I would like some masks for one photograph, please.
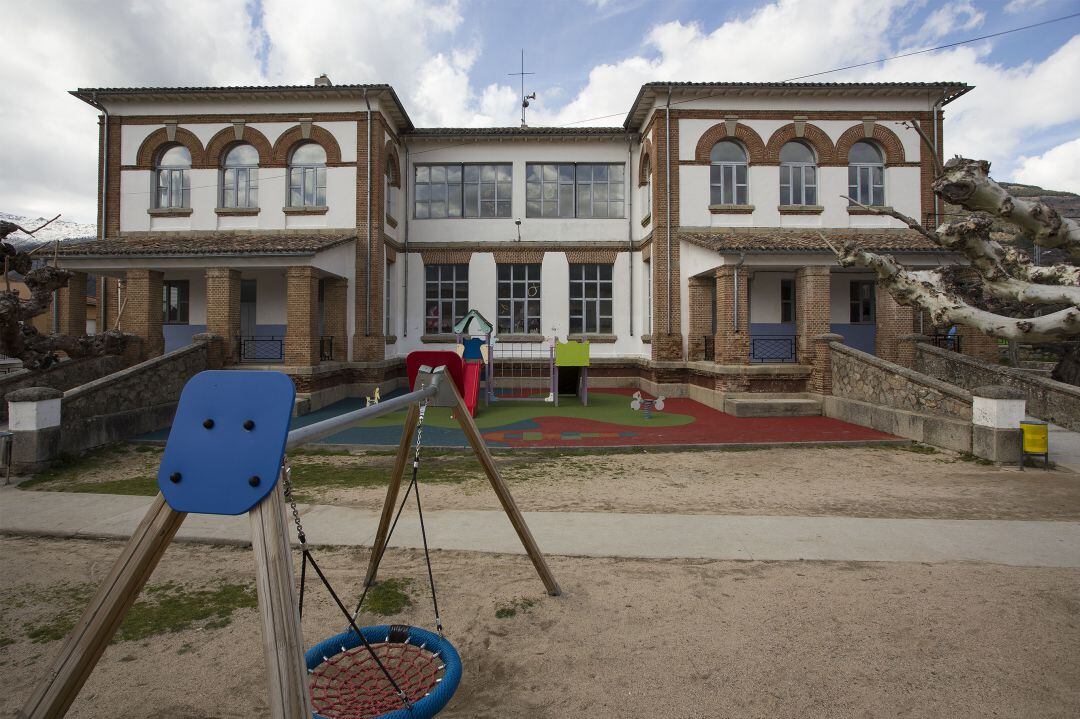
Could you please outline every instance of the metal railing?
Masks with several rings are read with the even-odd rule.
[[[320,361],[332,361],[334,358],[334,337],[332,336],[322,335],[320,339],[319,351]]]
[[[238,357],[240,362],[269,363],[282,362],[284,358],[284,337],[278,336],[241,336],[237,338],[238,344]]]
[[[750,363],[796,363],[796,335],[758,335],[750,338]]]
[[[930,336],[931,344],[936,347],[942,349],[951,350],[958,353],[962,352],[961,345],[961,337],[957,334],[937,333]]]

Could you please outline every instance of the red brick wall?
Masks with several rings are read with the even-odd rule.
[[[224,339],[225,358],[227,363],[235,363],[238,359],[237,337],[240,333],[240,271],[227,268],[211,268],[206,271],[206,292],[207,332],[219,335]]]
[[[318,324],[319,314],[318,291],[319,278],[317,270],[310,266],[290,266],[286,272],[286,285],[287,323],[284,350],[285,364],[289,366],[312,366],[319,363],[319,339]]]

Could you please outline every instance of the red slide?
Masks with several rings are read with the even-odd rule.
[[[463,370],[463,379],[464,383],[463,398],[471,416],[475,417],[479,390],[481,370],[483,366],[481,362],[465,362]]]

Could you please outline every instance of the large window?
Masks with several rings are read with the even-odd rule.
[[[163,283],[163,324],[188,324],[189,318],[189,280],[168,280]]]
[[[850,323],[873,323],[875,319],[875,284],[873,280],[855,280],[850,282],[849,288],[850,308]]]
[[[289,207],[324,207],[326,203],[326,154],[324,149],[316,143],[305,143],[296,148],[291,155],[289,166]]]
[[[653,173],[651,159],[647,154],[642,161],[645,164],[646,182],[643,188],[643,195],[642,202],[643,208],[642,217],[647,217],[651,216],[652,207]]]
[[[801,142],[789,142],[783,146],[780,152],[780,205],[817,205],[816,162],[812,150]]]
[[[427,265],[425,269],[425,334],[448,334],[453,332],[453,326],[468,312],[468,264],[442,264],[440,265]]]
[[[780,281],[780,305],[781,323],[793,323],[795,320],[795,283],[794,279],[785,278]]]
[[[884,193],[884,165],[881,153],[877,147],[868,141],[859,141],[854,144],[849,152],[848,191],[849,197],[862,204],[873,206],[881,206],[885,204]]]
[[[600,334],[612,334],[612,264],[570,264],[569,297],[569,329],[571,334],[599,333]]]
[[[190,206],[190,181],[191,155],[186,147],[179,145],[173,145],[162,152],[155,167],[156,207],[164,209],[169,208],[186,208]]]
[[[504,334],[515,333],[541,334],[540,308],[541,286],[541,264],[499,264],[497,270],[497,302],[498,306],[497,331]]]
[[[552,164],[528,163],[526,169],[526,216],[549,218],[622,218],[624,214],[625,192],[625,166],[621,164],[582,163],[578,164]]]
[[[415,218],[420,219],[453,218],[510,218],[512,210],[512,164],[454,164],[450,165],[420,165],[415,168]]]
[[[258,166],[259,158],[257,150],[251,144],[241,144],[235,146],[226,154],[222,169],[221,190],[221,208],[258,208]]]
[[[731,140],[723,140],[712,147],[710,158],[711,163],[710,174],[710,205],[744,205],[748,203],[747,164],[746,154],[741,145]]]

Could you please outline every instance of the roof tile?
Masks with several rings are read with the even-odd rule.
[[[117,256],[177,255],[179,256],[256,254],[269,255],[310,255],[356,238],[355,230],[340,232],[219,232],[163,232],[126,234],[121,237],[60,245],[57,253],[62,256],[94,256],[98,257]]]
[[[914,252],[944,252],[942,248],[917,232],[907,229],[865,228],[718,228],[682,231],[678,235],[681,240],[708,249],[720,252],[792,252],[810,252],[829,251],[827,241],[839,247],[850,240],[860,249],[875,251]]]

